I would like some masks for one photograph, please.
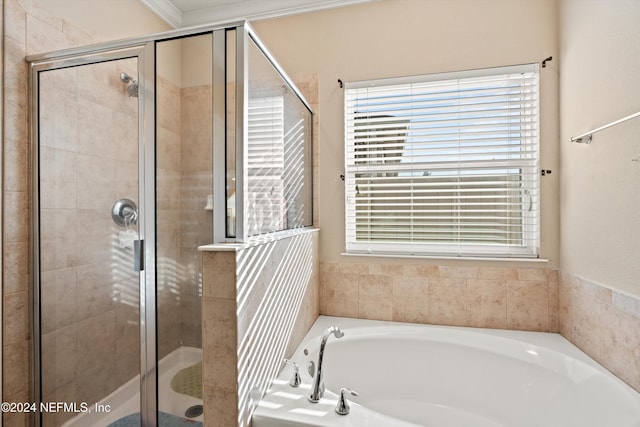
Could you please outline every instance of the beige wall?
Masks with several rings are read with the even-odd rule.
[[[340,256],[345,247],[344,224],[344,188],[339,176],[344,171],[343,94],[336,80],[352,81],[538,62],[557,53],[556,0],[433,0],[427,1],[405,0],[384,0],[372,3],[253,23],[256,31],[287,72],[317,72],[319,76],[319,108],[321,112],[319,135],[322,142],[319,149],[320,242],[321,262],[395,263],[388,259],[357,259]],[[558,146],[557,88],[558,80],[557,62],[551,62],[549,67],[541,70],[541,135],[542,167],[556,171]],[[542,240],[541,257],[550,259],[549,268],[558,267],[558,178],[553,174],[542,179]],[[420,263],[453,265],[461,263],[426,261]],[[481,265],[477,263],[465,262],[461,265]]]
[[[540,254],[548,263],[446,260],[344,256],[344,187],[339,175],[344,171],[343,94],[336,80],[352,81],[538,62],[549,56],[557,55],[556,1],[470,0],[440,1],[385,0],[373,3],[253,23],[257,32],[287,72],[318,72],[319,92],[316,166],[319,208],[315,217],[320,228],[320,291],[321,313],[364,318],[549,331],[557,331],[557,270],[559,259],[559,220],[558,173],[541,178],[542,233]],[[540,72],[541,96],[541,166],[557,172],[558,154],[558,62],[552,62]]]
[[[92,0],[88,1],[68,0],[17,0],[31,10],[41,9],[50,15],[63,19],[68,26],[81,29],[93,37],[80,40],[80,44],[84,45],[98,41],[107,41],[151,34],[172,29],[165,21],[153,13],[139,0]]]
[[[633,0],[561,0],[559,6],[560,50],[559,54],[561,73],[560,83],[561,151],[561,265],[559,301],[560,333],[636,389],[640,390],[640,241],[640,193],[637,186],[640,179],[639,144],[640,120],[636,119],[595,134],[590,145],[570,143],[570,138],[638,111],[640,90],[637,79],[640,60],[638,23],[640,19],[640,3]]]
[[[640,193],[637,186],[640,181],[640,142],[640,119],[635,119],[594,135],[592,145],[570,143],[570,138],[640,110],[640,86],[637,81],[640,67],[640,33],[637,28],[640,17],[640,3],[634,0],[562,0],[559,9],[561,49],[560,53],[561,79],[561,192],[562,196],[561,213],[562,269],[568,273],[640,298]]]

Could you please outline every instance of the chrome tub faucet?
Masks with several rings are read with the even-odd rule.
[[[319,349],[314,380],[308,400],[313,403],[316,403],[320,401],[324,394],[325,388],[323,378],[323,361],[324,351],[328,338],[333,334],[337,338],[341,338],[344,336],[344,332],[336,326],[332,326],[326,329],[322,335]],[[311,362],[310,369],[310,373],[313,377],[313,369]]]

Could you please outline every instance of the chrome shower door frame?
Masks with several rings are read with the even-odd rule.
[[[82,66],[122,59],[137,58],[139,87],[138,108],[138,196],[139,240],[143,241],[143,268],[139,273],[140,313],[140,403],[141,425],[145,427],[157,426],[157,406],[156,309],[155,207],[155,44],[152,40],[126,46],[115,46],[111,49],[86,50],[86,52],[70,51],[67,55],[43,56],[28,59],[30,67],[29,79],[30,144],[32,165],[31,236],[31,282],[32,355],[31,374],[34,400],[38,406],[42,400],[41,389],[41,374],[40,285],[40,230],[39,99],[40,92],[38,73],[70,67]],[[41,426],[41,413],[35,411],[35,425]]]
[[[213,34],[213,93],[212,97],[213,149],[213,194],[215,198],[213,215],[214,227],[213,243],[242,242],[248,239],[246,223],[247,168],[244,153],[247,142],[248,52],[249,40],[254,42],[284,81],[311,113],[311,108],[291,79],[271,55],[249,24],[244,19],[175,30],[130,39],[118,40],[35,55],[25,58],[30,66],[30,135],[32,154],[31,263],[32,296],[31,310],[33,344],[32,377],[35,402],[41,401],[40,318],[40,239],[38,153],[39,136],[38,121],[38,72],[119,59],[137,57],[139,90],[138,105],[138,145],[139,178],[138,211],[140,239],[144,240],[144,269],[140,275],[140,406],[142,427],[154,427],[158,425],[158,405],[156,260],[156,166],[155,145],[156,133],[155,88],[156,66],[155,50],[158,42],[209,33]],[[236,166],[237,183],[236,212],[238,216],[233,236],[226,237],[226,171]],[[226,114],[227,74],[234,74],[236,86],[235,120],[230,124]],[[235,74],[226,69],[226,35],[231,29],[236,31]],[[230,141],[237,153],[234,165],[226,164],[226,151],[227,125],[235,127],[234,141]],[[41,424],[40,415],[36,414],[37,426]]]

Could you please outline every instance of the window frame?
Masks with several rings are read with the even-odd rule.
[[[540,222],[540,74],[538,63],[520,65],[395,78],[345,83],[344,114],[345,138],[345,229],[346,254],[355,255],[368,254],[400,256],[464,257],[518,259],[539,257],[541,227]],[[535,119],[528,123],[533,125],[533,136],[521,137],[520,149],[533,147],[535,158],[526,158],[527,154],[521,154],[521,162],[513,161],[513,165],[521,164],[520,176],[524,180],[521,186],[523,193],[520,212],[523,223],[522,227],[523,245],[484,244],[444,243],[408,241],[358,241],[356,235],[355,202],[354,198],[357,190],[355,179],[355,141],[354,132],[349,130],[349,114],[356,114],[348,104],[349,91],[370,87],[380,87],[404,84],[431,83],[505,75],[518,73],[532,73],[535,84],[534,102]],[[407,167],[403,164],[396,171]],[[524,209],[525,203],[529,204],[528,209]]]

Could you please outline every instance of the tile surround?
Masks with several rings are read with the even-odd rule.
[[[408,322],[549,332],[558,332],[635,389],[640,391],[640,300],[564,272],[538,268],[461,267],[406,264],[320,263],[320,313],[328,315]]]
[[[559,328],[562,335],[632,387],[640,392],[640,300],[612,290],[608,288],[573,275],[563,271],[560,275],[559,290]]]
[[[321,262],[321,314],[382,320],[464,326],[554,332],[558,331],[557,296],[557,271],[538,268],[514,268],[431,266],[415,264],[386,264]]]
[[[203,290],[203,369],[205,426],[249,426],[253,404],[249,398],[249,390],[256,388],[263,393],[279,370],[282,358],[292,352],[318,315],[318,240],[316,231],[304,231],[294,236],[235,251],[202,252]],[[248,274],[247,265],[251,266],[252,274]]]

